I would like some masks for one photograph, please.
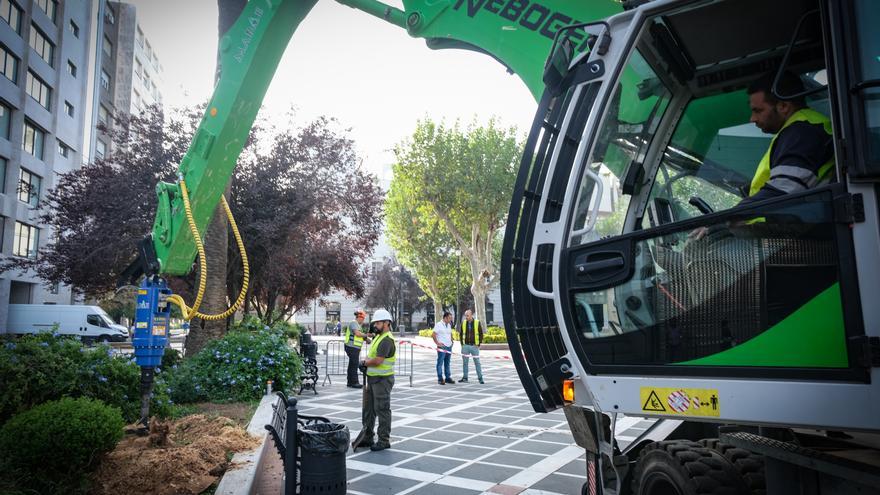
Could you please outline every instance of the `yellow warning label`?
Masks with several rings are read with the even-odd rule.
[[[152,335],[165,335],[165,333],[166,327],[162,325],[154,325],[153,329],[152,330]]]
[[[147,328],[147,322],[137,322],[136,327],[139,328]]]
[[[148,291],[143,289],[139,289],[138,292],[139,295],[145,295],[149,292]]]
[[[640,387],[640,395],[641,411],[649,413],[671,415],[720,417],[720,401],[717,389],[670,388],[662,387]]]

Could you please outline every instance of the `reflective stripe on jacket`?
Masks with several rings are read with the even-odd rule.
[[[345,345],[358,348],[362,347],[364,341],[362,337],[356,335],[350,328],[355,325],[360,329],[360,324],[358,324],[356,320],[355,320],[345,327],[344,341]]]
[[[390,376],[394,374],[394,364],[396,360],[396,342],[395,344],[395,352],[393,356],[384,358],[384,361],[380,364],[376,366],[371,366],[367,368],[367,376]],[[387,338],[391,339],[394,343],[394,339],[390,331],[386,331],[372,340],[367,353],[367,358],[370,359],[377,357],[378,346],[381,341]]]
[[[782,131],[795,122],[805,122],[816,125],[822,125],[825,132],[831,137],[832,129],[830,120],[822,114],[809,108],[803,108],[791,115],[780,130],[772,139],[768,148],[757,168],[750,187],[749,196],[754,196],[768,182],[781,191],[787,193],[796,191],[798,185],[813,187],[828,178],[834,164],[834,156],[820,166],[817,173],[807,169],[783,164],[779,164],[771,169],[770,161],[773,148],[777,138]],[[788,182],[794,187],[787,187]]]
[[[472,344],[478,346],[482,343],[481,342],[479,327],[479,320],[474,319],[474,340],[475,344]],[[463,345],[470,345],[466,343],[466,328],[467,320],[463,320],[461,324],[459,331],[461,341]]]

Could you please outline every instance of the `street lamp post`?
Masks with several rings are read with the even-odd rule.
[[[456,294],[455,319],[457,322],[460,318],[461,311],[460,310],[460,253],[456,258]]]

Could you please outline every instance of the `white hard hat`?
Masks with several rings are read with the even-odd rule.
[[[371,320],[371,324],[379,321],[392,321],[392,316],[386,309],[380,309],[373,313]]]

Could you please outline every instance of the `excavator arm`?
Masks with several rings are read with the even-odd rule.
[[[270,82],[293,33],[315,4],[315,0],[251,0],[235,23],[220,41],[220,78],[191,144],[179,167],[179,179],[185,180],[195,228],[200,234],[204,232],[226,188]],[[621,10],[620,4],[613,0],[539,0],[406,0],[403,11],[375,0],[339,0],[345,4],[405,29],[411,36],[425,39],[430,48],[468,48],[490,55],[522,79],[537,100],[545,88],[542,79],[545,62],[556,35],[564,26],[606,17]],[[158,205],[152,233],[140,247],[140,260],[124,276],[127,283],[144,274],[185,275],[191,271],[197,251],[186,217],[182,192],[179,182],[157,184]],[[588,34],[581,27],[565,31],[576,55],[588,49]]]

